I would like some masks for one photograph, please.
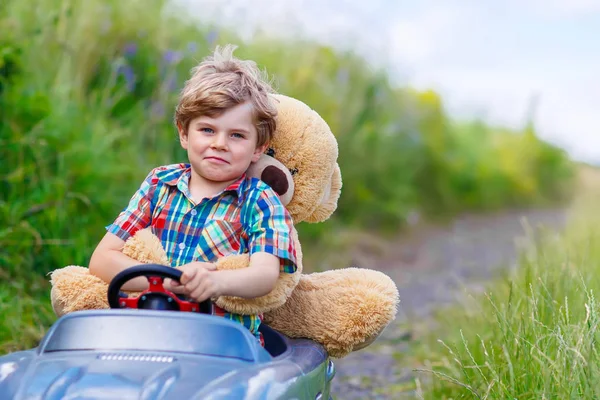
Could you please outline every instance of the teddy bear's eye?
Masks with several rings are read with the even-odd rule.
[[[289,170],[292,176],[293,176],[298,173],[298,169],[296,168],[292,169]]]
[[[269,156],[274,157],[275,155],[275,150],[273,148],[269,148],[266,150],[266,154]]]

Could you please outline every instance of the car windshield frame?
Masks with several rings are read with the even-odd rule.
[[[232,358],[250,362],[257,362],[256,340],[241,324],[221,318],[207,315],[169,311],[121,310],[120,311],[106,312],[97,311],[90,314],[68,315],[59,320],[44,339],[39,348],[40,354],[68,351],[84,351],[88,350],[105,351],[131,351],[179,353]]]

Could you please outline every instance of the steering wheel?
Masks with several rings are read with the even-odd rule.
[[[177,295],[163,287],[164,279],[169,278],[179,282],[182,274],[180,270],[167,266],[156,264],[144,264],[131,267],[118,273],[112,280],[109,285],[107,295],[110,308],[125,308],[195,312],[211,314],[212,306],[210,299],[200,303],[188,301],[181,298]],[[123,285],[130,280],[140,276],[145,276],[149,283],[149,288],[141,293],[138,297],[130,298],[122,296],[120,290]]]

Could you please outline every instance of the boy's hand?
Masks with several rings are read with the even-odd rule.
[[[192,301],[201,302],[213,297],[217,297],[221,295],[221,285],[218,278],[218,274],[214,274],[216,267],[215,263],[197,262],[193,262],[177,267],[182,273],[179,284],[169,279],[165,279],[164,284],[165,289],[169,290],[175,293],[182,293],[190,297]]]

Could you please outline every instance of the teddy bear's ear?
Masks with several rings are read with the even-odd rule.
[[[294,181],[290,172],[282,163],[269,155],[263,154],[257,162],[252,163],[246,172],[247,176],[257,178],[268,184],[279,196],[281,201],[284,206],[290,203],[293,196],[295,187],[294,185]]]
[[[321,222],[327,220],[337,208],[337,203],[341,193],[342,184],[341,171],[338,164],[336,163],[330,182],[325,191],[318,207],[306,219],[306,221],[311,223],[316,222]]]

